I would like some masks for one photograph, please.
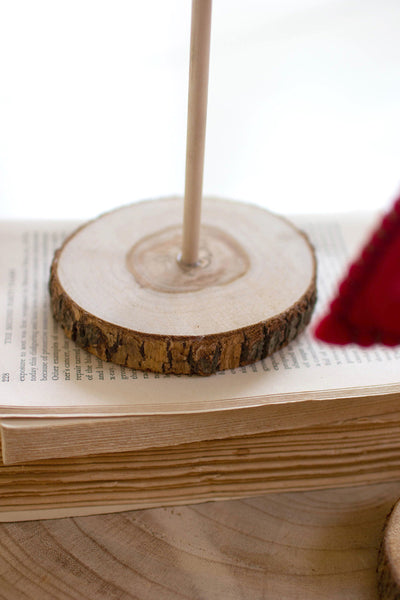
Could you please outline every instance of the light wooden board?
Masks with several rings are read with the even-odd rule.
[[[382,527],[387,513],[400,494],[400,482],[358,488],[297,493],[272,494],[252,499],[128,512],[118,514],[21,523],[1,524],[0,529],[0,597],[9,600],[117,600],[183,600],[277,600],[377,600],[376,565]]]
[[[163,448],[76,458],[41,461],[0,468],[0,521],[11,521],[35,518],[57,518],[61,509],[63,517],[195,503],[210,500],[223,500],[260,495],[267,493],[345,487],[399,480],[400,476],[400,442],[398,419],[381,422],[338,423],[331,426],[188,444]]]

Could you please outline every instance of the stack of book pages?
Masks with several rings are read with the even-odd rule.
[[[379,347],[363,349],[354,346],[332,347],[314,341],[311,327],[280,352],[254,365],[204,378],[168,376],[139,372],[101,361],[68,341],[50,313],[47,286],[50,265],[54,251],[77,224],[68,222],[17,221],[0,223],[0,421],[2,462],[0,466],[0,521],[90,514],[239,497],[282,491],[337,487],[400,479],[400,349]],[[324,309],[336,286],[375,221],[374,215],[302,216],[292,219],[309,235],[318,253],[318,299],[315,319]]]

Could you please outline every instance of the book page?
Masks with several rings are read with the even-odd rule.
[[[0,417],[65,416],[114,416],[183,413],[241,408],[315,397],[361,396],[365,394],[399,391],[400,349],[375,346],[367,350],[355,346],[335,347],[316,342],[312,336],[312,325],[292,343],[272,356],[255,364],[231,371],[223,371],[207,378],[146,373],[104,362],[83,350],[66,338],[50,313],[48,287],[49,270],[54,251],[78,224],[69,222],[16,221],[0,223],[1,246],[0,263]],[[371,215],[349,215],[345,217],[299,217],[292,220],[308,233],[317,251],[318,265],[318,302],[314,316],[314,322],[325,308],[341,278],[375,220]]]

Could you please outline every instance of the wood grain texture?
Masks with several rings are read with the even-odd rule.
[[[399,480],[400,476],[400,439],[398,422],[366,423],[361,419],[359,423],[348,423],[288,432],[281,432],[187,444],[169,447],[84,457],[36,461],[20,465],[0,467],[0,521],[8,521],[58,517],[62,508],[64,516],[70,516],[195,503],[210,500],[220,500],[255,496],[267,493],[345,487]]]
[[[7,600],[154,600],[249,600],[377,600],[376,563],[382,527],[387,513],[400,492],[400,482],[341,490],[273,494],[251,499],[131,512],[109,515],[72,518],[49,521],[1,524],[0,529],[0,598]]]
[[[235,368],[260,360],[286,345],[302,331],[310,320],[316,297],[316,277],[314,253],[305,235],[284,220],[254,206],[214,199],[204,202],[204,217],[207,225],[216,226],[238,241],[249,257],[250,267],[246,274],[225,285],[216,285],[191,293],[164,294],[139,284],[126,265],[126,258],[137,241],[157,232],[157,222],[164,224],[164,229],[178,226],[181,202],[179,198],[168,198],[152,202],[140,203],[107,214],[81,228],[70,237],[56,254],[51,268],[50,289],[52,311],[69,338],[101,359],[137,369],[166,373],[208,375],[220,370]]]

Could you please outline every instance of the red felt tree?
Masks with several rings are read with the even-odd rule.
[[[347,275],[340,285],[337,296],[332,302],[328,313],[318,324],[315,330],[315,336],[325,342],[343,345],[351,343],[367,346],[378,343],[390,346],[400,344],[400,197],[391,210],[383,219],[365,246],[360,256],[351,266]]]

